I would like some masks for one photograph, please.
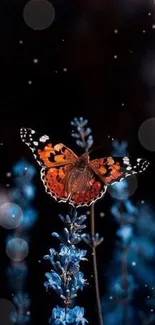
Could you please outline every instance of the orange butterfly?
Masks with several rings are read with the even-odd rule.
[[[119,158],[115,162],[115,158],[109,157],[102,158],[91,160],[89,158],[89,154],[85,153],[79,157],[70,149],[61,143],[54,145],[53,146],[48,135],[39,136],[39,134],[34,130],[27,128],[21,128],[20,133],[22,141],[28,145],[32,151],[35,158],[41,167],[41,178],[47,192],[56,200],[60,202],[67,202],[76,207],[85,206],[89,206],[98,199],[101,198],[106,191],[108,186],[120,181],[126,177],[141,172],[147,168],[150,163],[144,159],[138,158],[133,166],[132,166],[128,157]]]

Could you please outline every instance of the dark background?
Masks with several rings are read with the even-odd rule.
[[[0,140],[3,144],[0,149],[1,155],[1,185],[5,188],[7,183],[6,172],[10,171],[14,163],[23,157],[36,166],[38,172],[34,179],[37,190],[34,205],[39,212],[39,217],[31,233],[31,248],[27,260],[29,267],[29,275],[27,280],[26,289],[32,298],[32,324],[36,324],[41,320],[41,324],[47,324],[50,311],[59,301],[52,290],[50,295],[46,293],[43,284],[45,278],[44,273],[49,270],[48,262],[37,263],[56,243],[51,237],[51,231],[61,230],[61,223],[57,218],[57,213],[66,212],[70,209],[63,204],[58,204],[49,196],[45,192],[40,180],[38,167],[34,161],[30,151],[21,141],[19,135],[19,127],[30,127],[46,134],[51,134],[53,141],[63,142],[79,154],[82,152],[77,147],[70,135],[72,129],[70,123],[74,116],[83,116],[89,119],[89,125],[92,129],[95,142],[94,148],[103,143],[103,148],[93,153],[93,157],[106,155],[111,153],[111,144],[108,135],[116,139],[128,141],[130,155],[137,156],[144,156],[152,161],[149,170],[139,180],[139,186],[133,197],[133,201],[139,199],[148,200],[150,204],[154,205],[154,154],[147,151],[141,147],[137,137],[138,128],[145,119],[153,116],[153,110],[148,108],[153,89],[151,93],[146,81],[142,76],[143,61],[148,52],[155,49],[155,30],[151,27],[155,22],[151,3],[143,2],[140,5],[123,1],[54,1],[56,16],[54,24],[45,31],[35,31],[26,26],[22,14],[25,2],[2,0],[0,7],[0,28],[1,32],[0,49]],[[96,228],[105,238],[104,243],[98,249],[98,261],[101,295],[104,295],[104,286],[106,279],[106,266],[110,259],[114,244],[116,225],[109,211],[112,201],[108,193],[105,199],[96,204]],[[86,315],[89,319],[90,324],[97,324],[94,292],[91,266],[91,252],[89,252],[89,261],[82,266],[90,284],[83,292],[78,295],[78,303],[86,308]],[[2,249],[1,268],[3,276],[8,260],[5,255],[4,246]],[[10,292],[6,282],[3,282],[0,296],[10,297]],[[105,211],[105,217],[101,219],[98,215],[100,211]],[[38,64],[33,63],[33,58],[38,58]],[[2,230],[2,239],[8,233]],[[118,29],[118,34],[114,34],[114,29]],[[28,84],[28,80],[32,80],[32,85]],[[116,60],[113,55],[119,55]],[[18,43],[23,39],[23,44]]]

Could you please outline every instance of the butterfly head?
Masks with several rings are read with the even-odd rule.
[[[76,163],[77,170],[78,168],[80,171],[84,171],[87,167],[89,162],[89,157],[88,153],[84,153],[81,157],[79,157]]]

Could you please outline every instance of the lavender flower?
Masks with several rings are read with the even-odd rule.
[[[120,142],[116,140],[115,139],[112,143],[112,156],[115,157],[115,156],[118,157],[123,157],[127,155],[127,151],[128,143],[125,141]]]
[[[86,278],[85,280],[84,275],[80,270],[80,262],[87,260],[86,255],[87,251],[75,247],[75,244],[79,243],[82,239],[82,229],[86,228],[83,224],[87,216],[78,216],[76,210],[73,215],[59,216],[64,224],[64,228],[63,235],[59,235],[58,233],[52,233],[52,237],[53,236],[60,240],[59,250],[57,252],[53,247],[49,251],[50,255],[45,255],[43,259],[49,260],[52,266],[51,272],[46,272],[45,275],[47,279],[44,284],[46,289],[51,288],[56,292],[63,301],[66,308],[57,307],[53,309],[51,318],[50,319],[50,324],[54,325],[63,324],[61,325],[72,324],[81,324],[83,325],[88,321],[83,317],[84,313],[84,309],[77,306],[71,310],[69,307],[71,302],[77,295],[77,290],[82,290],[86,284]]]
[[[32,200],[34,199],[35,193],[35,188],[32,183],[32,179],[36,172],[35,168],[24,160],[22,160],[13,165],[13,170],[14,182],[15,184],[12,190],[12,201],[20,205],[23,213],[23,219],[19,229],[17,229],[14,234],[16,238],[16,231],[17,231],[19,237],[25,237],[28,241],[28,236],[27,232],[32,226],[36,220],[37,216],[37,212],[31,205]],[[23,262],[12,262],[6,273],[9,278],[10,289],[17,293],[13,297],[13,302],[17,308],[17,312],[11,314],[11,319],[13,323],[20,324],[24,324],[30,322],[30,313],[29,309],[30,305],[30,300],[27,293],[23,292],[24,283],[28,272],[27,264]],[[22,249],[22,245],[16,245],[16,247],[12,247],[17,251]]]
[[[17,311],[18,312],[13,312],[11,315],[11,319],[13,323],[20,324],[25,324],[29,322],[30,320],[30,313],[29,308],[30,304],[30,300],[27,293],[18,292],[17,294],[13,296],[13,303],[15,304]]]
[[[65,325],[69,324],[80,325],[84,325],[89,322],[83,317],[84,315],[84,308],[77,306],[72,309],[68,309],[60,308],[58,305],[57,307],[53,309],[51,317],[49,321],[51,325]]]
[[[88,124],[88,120],[83,118],[84,117],[77,118],[75,117],[71,123],[71,124],[76,130],[75,132],[73,129],[72,134],[72,138],[73,136],[76,140],[76,144],[80,147],[87,151],[92,147],[94,140],[93,142],[93,138],[91,134],[92,131],[91,128],[85,126]]]

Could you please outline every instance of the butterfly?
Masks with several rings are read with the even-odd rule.
[[[46,192],[50,194],[53,198],[59,202],[67,202],[75,207],[88,206],[100,198],[105,194],[107,187],[116,183],[133,174],[141,173],[148,167],[149,163],[148,161],[141,158],[136,159],[134,163],[131,164],[129,157],[117,158],[107,157],[91,160],[88,153],[85,153],[80,156],[78,156],[68,147],[61,143],[53,145],[48,135],[39,135],[39,133],[34,130],[27,128],[20,128],[20,136],[22,140],[31,150],[36,160],[41,167],[41,179],[45,187]]]

